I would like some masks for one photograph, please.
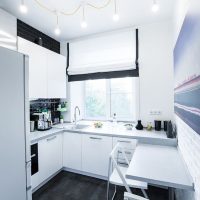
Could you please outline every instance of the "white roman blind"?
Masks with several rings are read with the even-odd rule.
[[[69,60],[68,75],[76,75],[103,72],[122,71],[127,70],[136,69],[135,61],[136,59],[136,33],[135,29],[126,29],[121,31],[112,32],[91,37],[88,37],[83,39],[75,40],[69,43]]]

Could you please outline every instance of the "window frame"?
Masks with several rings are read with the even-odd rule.
[[[106,83],[106,116],[104,117],[90,117],[86,116],[86,106],[85,102],[86,98],[86,81],[84,81],[84,97],[83,95],[84,101],[84,113],[83,118],[84,120],[97,121],[112,121],[113,117],[111,115],[111,79],[105,79]],[[132,81],[132,85],[133,89],[135,86],[135,93],[136,93],[134,97],[134,91],[129,94],[132,94],[132,98],[131,109],[132,110],[131,117],[125,118],[121,118],[117,116],[117,121],[126,122],[134,122],[136,121],[136,117],[138,112],[138,96],[139,92],[138,87],[138,82],[136,81],[135,83],[134,78],[135,77],[129,77],[132,78],[131,83]],[[134,111],[134,107],[135,107],[135,113]],[[134,106],[134,102],[136,105]],[[126,78],[125,76],[124,78]]]

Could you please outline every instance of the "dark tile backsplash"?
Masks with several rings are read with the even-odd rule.
[[[42,39],[43,46],[42,44],[42,46],[48,49],[60,54],[60,42],[59,42],[43,33],[18,19],[17,22],[17,34],[18,36],[35,43],[35,39],[36,41],[40,36]]]
[[[46,109],[50,111],[51,111],[52,122],[55,123],[57,117],[58,118],[60,119],[60,113],[61,112],[57,111],[58,106],[60,103],[60,99],[36,99],[38,100],[34,100],[30,101],[30,115],[33,115],[31,114],[41,112],[45,109]]]

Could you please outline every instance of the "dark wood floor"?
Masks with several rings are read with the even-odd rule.
[[[106,190],[107,182],[105,181],[89,177],[72,173],[62,171],[45,185],[33,194],[33,200],[106,200]],[[168,194],[167,190],[162,189],[154,187],[149,187],[148,192],[148,193],[150,200],[167,200],[168,198]],[[123,198],[124,188],[120,187],[119,187],[117,191],[117,194],[115,200],[123,200]],[[141,191],[139,190],[133,190],[134,193],[142,196]]]

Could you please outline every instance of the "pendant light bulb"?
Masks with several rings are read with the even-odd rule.
[[[85,18],[85,6],[83,5],[82,15],[82,19],[81,26],[83,28],[87,28],[87,26],[88,26],[86,21]]]
[[[113,20],[117,22],[119,20],[119,16],[117,10],[117,0],[114,0],[114,11]]]
[[[60,26],[56,26],[55,31],[54,29],[54,33],[57,35],[60,35],[61,31],[59,27]]]
[[[24,2],[24,0],[22,0],[19,8],[21,13],[26,14],[28,11],[28,9]]]
[[[59,20],[58,13],[59,12],[55,11],[56,17],[56,27],[54,31],[55,35],[58,35],[56,36],[60,35],[61,31],[59,25]]]
[[[83,28],[87,28],[87,23],[84,19],[81,23],[81,27]]]
[[[116,12],[113,16],[113,20],[115,21],[119,21],[119,16]]]
[[[155,1],[153,1],[152,10],[153,12],[157,12],[159,10],[159,6],[157,2]]]

